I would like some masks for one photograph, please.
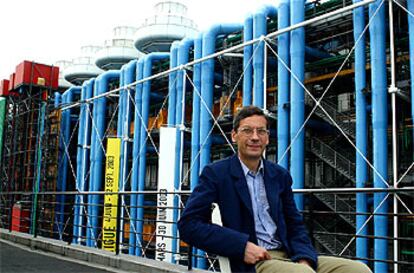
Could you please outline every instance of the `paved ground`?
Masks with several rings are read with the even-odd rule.
[[[101,269],[65,260],[52,256],[32,251],[26,248],[17,247],[4,242],[0,241],[0,273],[25,273],[29,272],[38,273],[53,273],[57,272],[62,273],[103,273],[114,272]]]

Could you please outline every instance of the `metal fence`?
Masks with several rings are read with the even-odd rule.
[[[113,193],[103,192],[84,193],[76,192],[40,192],[36,194],[25,192],[0,192],[0,227],[10,230],[63,241],[69,244],[76,244],[105,249],[114,252],[134,255],[157,260],[165,260],[168,255],[172,256],[175,263],[185,265],[191,268],[195,259],[206,259],[210,270],[219,272],[219,266],[213,254],[205,253],[201,256],[177,236],[172,236],[167,230],[177,225],[168,216],[171,211],[180,212],[184,207],[190,192],[142,191],[144,192],[117,192]],[[357,238],[366,238],[371,244],[374,239],[382,239],[388,241],[389,253],[393,253],[394,242],[398,241],[398,257],[389,256],[387,260],[380,261],[390,264],[398,264],[401,272],[411,272],[414,267],[414,216],[412,212],[414,187],[396,189],[312,189],[294,190],[295,194],[301,193],[305,196],[305,208],[302,212],[312,240],[318,251],[322,254],[358,259],[355,251]],[[324,204],[322,196],[334,200],[348,200],[351,208],[357,194],[366,194],[368,198],[379,192],[387,193],[387,202],[395,195],[400,200],[398,214],[389,213],[377,213],[374,207],[367,213],[358,213],[354,210],[342,210],[343,206],[329,207]],[[386,216],[391,227],[394,217],[398,217],[398,237],[391,235],[384,237],[375,236],[370,233],[362,236],[350,220],[358,215],[366,215],[366,227],[371,227],[373,216]],[[97,215],[88,215],[88,202],[80,203],[76,201],[81,195],[83,200],[88,200],[88,196],[94,196],[99,199]],[[161,199],[171,195],[180,197],[179,207],[166,206]],[[127,201],[138,196],[144,197],[144,206],[131,207]],[[373,249],[370,249],[370,257],[364,259],[370,266],[376,261],[373,257]],[[84,211],[81,221],[75,221],[76,209]],[[117,197],[114,205],[109,205],[107,196]],[[134,209],[141,211],[136,218],[130,217]],[[136,231],[139,224],[143,225],[142,232]],[[177,245],[175,249],[167,245],[172,243]],[[64,203],[58,201],[65,195]],[[107,225],[112,221],[113,225]]]

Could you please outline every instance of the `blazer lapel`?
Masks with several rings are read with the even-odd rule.
[[[266,192],[266,194],[268,201],[270,209],[270,214],[276,224],[278,221],[277,216],[278,218],[278,210],[279,196],[278,191],[277,176],[278,174],[274,172],[270,172],[270,165],[268,161],[264,160],[264,181]]]
[[[243,203],[248,210],[252,217],[253,217],[253,212],[251,200],[246,180],[239,159],[237,155],[235,155],[231,158],[230,167],[230,172],[234,179],[234,182],[236,190],[240,197]]]

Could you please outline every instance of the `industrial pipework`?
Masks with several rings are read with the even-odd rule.
[[[93,127],[91,139],[90,160],[90,176],[89,191],[91,192],[103,190],[103,170],[104,150],[103,143],[106,123],[105,120],[107,101],[107,97],[101,97],[93,101],[93,113],[92,117]],[[89,220],[87,223],[87,246],[95,246],[95,241],[98,235],[99,204],[101,204],[102,196],[89,194],[88,197],[88,212]],[[94,87],[94,97],[102,94],[108,91],[110,81],[119,81],[120,74],[120,70],[110,70],[99,75],[96,79]]]
[[[89,152],[91,132],[91,119],[90,117],[91,109],[89,100],[92,96],[95,80],[93,77],[92,79],[85,81],[82,86],[81,97],[81,102],[79,118],[78,140],[77,157],[76,184],[76,191],[83,192],[87,189],[88,181],[87,174],[89,170]],[[74,218],[73,233],[73,243],[78,243],[79,245],[83,237],[84,203],[85,196],[81,194],[75,196]]]

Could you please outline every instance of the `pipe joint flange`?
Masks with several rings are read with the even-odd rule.
[[[183,124],[180,124],[176,127],[181,131],[186,131],[187,127]]]
[[[275,120],[277,119],[276,114],[273,113],[267,109],[263,109],[263,113],[268,117],[272,119],[276,119]]]
[[[388,89],[388,93],[391,94],[396,93],[400,93],[401,91],[402,90],[395,86],[390,86]]]

